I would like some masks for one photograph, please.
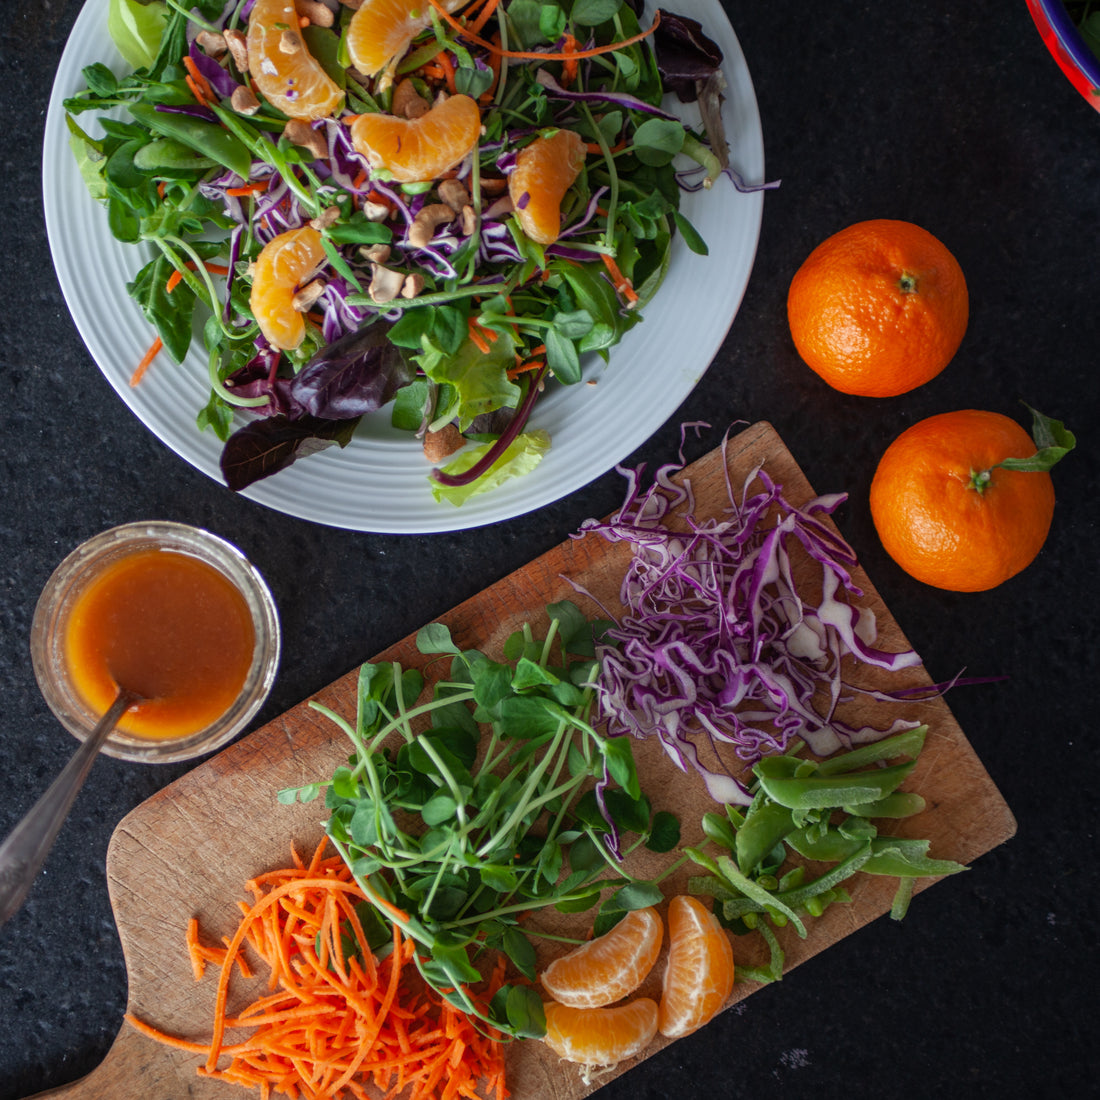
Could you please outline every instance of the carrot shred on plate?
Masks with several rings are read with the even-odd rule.
[[[197,918],[189,921],[184,939],[197,980],[209,962],[219,966],[211,1040],[205,1044],[171,1035],[131,1013],[125,1019],[141,1033],[177,1049],[205,1056],[197,1074],[258,1091],[262,1100],[283,1096],[296,1100],[359,1100],[380,1093],[409,1100],[503,1100],[507,1095],[501,1037],[445,1001],[420,978],[415,962],[415,945],[395,922],[391,949],[381,960],[372,953],[355,906],[365,899],[341,857],[324,855],[325,840],[307,862],[293,852],[291,868],[262,874],[244,885],[254,900],[242,906],[241,922],[223,949],[203,945]],[[268,990],[232,1014],[227,1010],[230,982],[235,966],[242,977],[252,972],[242,953],[247,949],[269,968]],[[486,1004],[504,980],[502,958],[485,995]],[[226,1043],[226,1031],[249,1030],[244,1038]]]
[[[582,59],[593,57],[627,47],[643,40],[654,32],[660,24],[660,10],[655,13],[652,24],[640,33],[618,41],[582,50],[572,50],[560,52],[550,51],[520,51],[503,49],[494,42],[487,41],[465,26],[443,6],[441,0],[428,0],[431,6],[444,22],[461,35],[486,50],[503,58],[545,61],[562,61],[573,64]]]
[[[162,337],[157,336],[154,340],[145,354],[138,364],[131,376],[129,383],[131,387],[136,387],[141,381],[150,366],[163,347]]]

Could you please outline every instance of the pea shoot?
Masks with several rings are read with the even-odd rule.
[[[597,931],[612,925],[624,912],[656,904],[663,898],[658,881],[635,879],[624,870],[622,859],[640,845],[668,853],[679,844],[679,826],[672,814],[654,811],[639,782],[628,737],[606,738],[590,723],[598,667],[594,646],[608,624],[589,622],[574,604],[565,601],[548,606],[549,628],[541,638],[527,625],[505,642],[503,662],[456,646],[446,625],[435,623],[418,632],[417,647],[430,662],[449,661],[449,673],[425,689],[425,672],[391,663],[368,663],[360,671],[355,722],[315,703],[346,735],[354,748],[348,763],[323,782],[279,792],[284,803],[326,796],[327,831],[371,904],[382,944],[395,921],[420,947],[418,966],[425,980],[465,1012],[486,1017],[468,988],[483,981],[482,955],[502,951],[522,976],[535,979],[534,926],[520,923],[522,916],[550,906],[576,913],[598,906]],[[542,1033],[542,1005],[528,985],[505,985],[489,1008],[488,1021],[513,1037]]]

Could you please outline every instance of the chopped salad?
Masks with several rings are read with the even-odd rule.
[[[607,354],[637,322],[665,276],[674,234],[703,255],[707,246],[679,208],[680,195],[727,177],[740,189],[721,129],[722,54],[696,21],[662,10],[647,18],[628,0],[470,0],[297,0],[199,0],[188,8],[177,0],[109,0],[110,33],[133,71],[119,77],[102,62],[83,69],[86,88],[64,102],[72,143],[91,193],[104,203],[111,233],[122,242],[152,245],[153,257],[127,286],[157,337],[134,381],[159,353],[182,363],[200,329],[211,393],[196,422],[224,441],[220,468],[227,484],[237,491],[324,447],[348,444],[361,417],[389,405],[392,423],[422,440],[434,495],[455,504],[535,467],[551,443],[531,414],[547,384],[579,384],[585,356]],[[698,102],[704,125],[698,133],[661,105],[669,91]],[[98,112],[102,136],[91,135],[84,113]]]

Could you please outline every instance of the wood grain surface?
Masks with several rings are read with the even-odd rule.
[[[209,1038],[216,974],[195,982],[183,941],[187,921],[194,915],[209,938],[232,934],[245,881],[268,869],[287,865],[292,842],[305,852],[323,835],[321,802],[287,807],[276,802],[277,790],[326,778],[349,751],[342,734],[306,701],[183,776],[128,814],[114,833],[107,859],[109,889],[129,974],[129,1011],[167,1031],[200,1042]],[[930,724],[930,737],[908,786],[926,796],[928,809],[890,831],[931,839],[931,856],[969,862],[1015,834],[1015,819],[941,698],[908,704],[858,703],[848,714],[884,726],[900,713]],[[442,616],[459,645],[499,656],[504,639],[526,621],[544,625],[546,603],[571,598],[595,617],[599,609],[577,595],[569,580],[579,583],[606,608],[617,611],[619,586],[629,548],[592,535],[566,542]],[[124,1025],[103,1063],[83,1080],[38,1096],[114,1100],[222,1100],[245,1092],[195,1075],[202,1058],[165,1047]],[[782,935],[788,970],[889,910],[895,880],[864,876],[851,885],[852,904],[831,906],[801,941],[788,929]],[[521,1042],[508,1047],[509,1084],[515,1100],[571,1100],[591,1094],[606,1077],[588,1086],[574,1067],[560,1061],[539,1042]],[[675,769],[658,746],[645,741],[636,746],[639,772],[656,809],[671,809],[681,817],[684,844],[702,842],[701,815],[712,806],[698,780]],[[734,486],[761,463],[796,505],[815,495],[793,458],[769,424],[758,423],[730,441],[725,454]],[[697,516],[719,515],[729,502],[720,448],[683,471],[694,489]],[[908,644],[863,572],[856,570],[856,580],[879,619],[881,648],[897,650]],[[316,695],[317,700],[345,715],[354,715],[356,669]],[[566,917],[556,914],[539,918],[549,927],[583,936],[592,913]],[[667,864],[670,856],[631,855],[629,872],[646,877]],[[931,683],[922,666],[892,675],[891,685],[907,687]],[[380,654],[378,659],[417,660],[413,635]],[[764,961],[751,937],[733,940],[739,962]],[[683,892],[690,869],[685,867],[666,882],[666,893]],[[660,962],[640,992],[652,995],[659,990]],[[746,983],[735,987],[731,1005],[760,987]],[[918,902],[907,919],[920,920]],[[614,1072],[628,1072],[637,1059]],[[950,878],[937,888],[952,889]]]

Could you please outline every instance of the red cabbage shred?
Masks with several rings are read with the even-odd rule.
[[[696,520],[690,484],[678,485],[671,480],[679,465],[662,466],[648,490],[641,487],[643,468],[622,472],[629,482],[626,503],[609,521],[587,520],[580,529],[632,544],[634,552],[620,591],[625,612],[608,634],[609,644],[600,649],[602,672],[597,688],[600,710],[610,736],[656,737],[681,770],[696,769],[717,802],[748,804],[752,797],[737,775],[765,755],[785,752],[793,739],[802,738],[819,757],[919,724],[899,719],[886,730],[853,727],[838,718],[838,706],[858,693],[879,699],[908,697],[913,688],[892,694],[848,684],[841,667],[858,662],[894,671],[921,664],[916,652],[888,653],[874,647],[876,627],[873,612],[849,602],[863,595],[850,576],[857,559],[849,544],[821,520],[846,500],[846,494],[818,497],[798,509],[760,467],[749,474],[738,501],[729,485],[730,508],[721,519]],[[807,554],[820,568],[820,583],[809,586],[814,598],[797,588],[792,575],[791,552]],[[664,525],[667,515],[682,506],[683,534]],[[739,765],[732,769],[721,762],[720,745],[730,745]]]

